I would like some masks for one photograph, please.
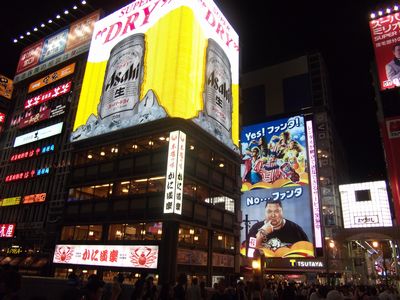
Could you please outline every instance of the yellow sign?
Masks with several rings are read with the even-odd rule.
[[[18,197],[14,197],[6,198],[2,199],[0,203],[2,204],[0,206],[9,206],[16,205],[20,204],[21,200],[21,198],[19,195]]]
[[[238,76],[239,38],[212,0],[192,1],[137,1],[96,22],[91,44],[75,121],[71,141],[77,141],[120,129],[131,127],[166,117],[177,117],[191,120],[232,149],[237,149],[239,128],[238,119]]]

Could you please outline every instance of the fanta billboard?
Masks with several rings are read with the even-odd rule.
[[[172,1],[154,0],[152,1],[137,1],[96,22],[88,58],[71,141],[77,141],[167,117],[177,117],[191,120],[232,149],[237,149],[238,141],[238,62],[239,46],[238,36],[212,0],[185,1],[181,0]]]

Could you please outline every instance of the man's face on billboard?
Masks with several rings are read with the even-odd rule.
[[[266,220],[271,223],[272,226],[276,226],[280,225],[283,219],[283,213],[282,208],[279,204],[273,203],[271,203],[267,205],[265,209],[266,216]]]
[[[397,45],[393,50],[393,52],[394,56],[398,59],[400,59],[400,45]]]

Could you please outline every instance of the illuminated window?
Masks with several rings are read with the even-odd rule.
[[[206,229],[199,228],[197,227],[193,227],[186,225],[180,225],[178,233],[178,242],[184,245],[191,245],[195,244],[197,246],[203,247],[207,247],[208,243],[208,233]]]
[[[61,240],[63,241],[78,240],[101,240],[102,230],[102,225],[77,225],[73,226],[65,226],[62,228],[61,235]]]
[[[162,234],[163,233],[162,228],[162,222],[156,222],[154,223],[146,223],[124,224],[111,224],[109,230],[109,234],[108,239],[111,240],[161,240]]]
[[[150,178],[148,182],[148,192],[160,192],[164,191],[165,183],[165,176],[160,176],[162,177],[158,177]]]
[[[214,248],[219,249],[230,250],[234,250],[234,236],[229,235],[218,232],[215,232],[213,238],[213,242]]]

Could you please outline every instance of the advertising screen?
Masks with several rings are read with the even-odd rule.
[[[75,63],[73,63],[69,65],[50,74],[49,74],[42,78],[31,83],[28,88],[28,93],[32,92],[43,87],[59,80],[65,77],[74,73],[75,69]]]
[[[11,99],[13,90],[13,81],[10,79],[0,74],[0,96],[2,96],[8,99]]]
[[[15,139],[13,147],[17,147],[23,145],[41,140],[52,136],[60,134],[62,132],[63,122],[61,122],[56,124],[31,132],[18,136]]]
[[[241,134],[242,168],[242,197],[241,206],[243,215],[248,224],[243,226],[241,234],[242,247],[241,253],[252,257],[255,250],[260,252],[267,257],[314,257],[314,230],[312,201],[308,167],[307,140],[307,133],[303,116],[295,116],[264,123],[243,127]]]
[[[71,140],[73,142],[168,117],[177,117],[191,120],[232,149],[238,149],[238,37],[220,11],[211,0],[193,1],[137,1],[96,22],[92,39]]]
[[[400,184],[399,180],[400,176],[400,159],[399,155],[400,151],[400,116],[395,116],[397,117],[386,118],[380,123],[381,130],[381,134],[383,138],[384,149],[388,173],[388,177],[392,194],[395,214],[396,220],[399,225],[400,219]]]
[[[388,15],[369,21],[370,28],[373,46],[374,47],[375,57],[380,85],[380,89],[383,90],[398,87],[400,86],[400,29],[399,25],[400,19],[400,12]]]
[[[123,245],[56,245],[53,259],[53,263],[64,264],[90,265],[97,266],[125,267],[130,268],[156,269],[158,261],[158,246],[152,245],[143,246],[139,245],[121,246]]]
[[[91,38],[93,32],[94,24],[100,17],[100,11],[98,10],[87,16],[74,22],[69,26],[29,46],[23,50],[20,56],[16,72],[16,76],[14,78],[14,82],[18,82],[25,79],[33,76],[81,54],[88,51]]]
[[[341,199],[344,228],[354,228],[377,227],[392,227],[392,219],[390,211],[389,200],[385,181],[375,181],[373,182],[368,182],[340,185],[339,188]]]

